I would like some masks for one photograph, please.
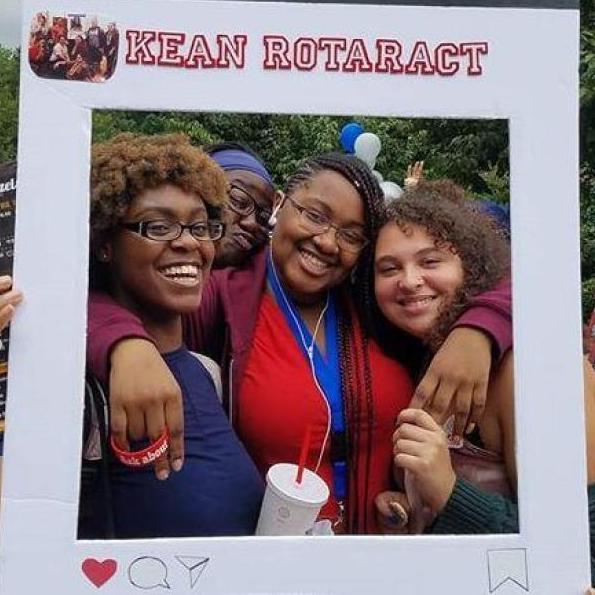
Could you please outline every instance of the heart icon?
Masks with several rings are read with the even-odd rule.
[[[92,558],[87,558],[82,563],[81,567],[84,574],[87,578],[95,587],[99,588],[105,584],[115,573],[117,569],[117,561],[112,559],[107,559],[101,562]]]

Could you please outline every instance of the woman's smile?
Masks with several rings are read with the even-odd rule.
[[[318,252],[313,249],[302,246],[298,248],[298,253],[300,257],[300,263],[305,272],[316,277],[322,277],[328,274],[331,269],[335,266],[335,263],[330,261],[330,259],[322,257]]]
[[[177,285],[194,288],[202,284],[202,266],[196,263],[177,263],[158,268],[158,272],[165,277],[167,281]]]
[[[433,306],[438,297],[437,295],[421,295],[419,296],[413,296],[397,298],[396,302],[410,315],[414,316],[424,314],[430,310]]]

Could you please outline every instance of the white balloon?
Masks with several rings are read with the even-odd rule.
[[[354,149],[355,155],[366,163],[369,167],[373,169],[375,165],[376,159],[380,152],[381,148],[381,142],[378,136],[372,133],[366,132],[358,136],[354,144]]]
[[[384,194],[385,200],[386,201],[398,199],[402,194],[403,192],[402,188],[397,184],[391,181],[383,181],[380,186]]]
[[[372,172],[380,185],[382,183],[384,179],[381,173],[376,170],[373,170]]]

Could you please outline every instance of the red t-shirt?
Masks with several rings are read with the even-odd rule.
[[[240,390],[236,429],[261,473],[265,475],[271,465],[283,462],[297,462],[306,427],[311,426],[311,439],[307,467],[313,471],[319,456],[327,426],[327,408],[313,381],[309,365],[285,320],[283,314],[269,295],[265,294],[261,302],[250,354]],[[365,519],[360,520],[357,527],[346,527],[351,532],[379,532],[375,520],[374,497],[381,492],[392,488],[392,438],[398,413],[409,404],[413,389],[410,378],[402,366],[382,353],[376,343],[369,344],[374,419],[370,437],[367,431],[366,407],[362,405],[359,422],[363,429],[360,438],[360,444],[370,443],[372,455],[367,462],[363,448],[358,449],[358,469],[357,478],[350,474],[350,494],[358,493],[358,510],[365,511]],[[337,519],[338,507],[333,495],[332,468],[330,458],[330,443],[326,444],[325,454],[318,472],[331,488],[331,498],[321,513],[321,518]],[[354,506],[350,500],[347,507]]]

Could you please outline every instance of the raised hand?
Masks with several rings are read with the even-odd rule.
[[[416,161],[415,163],[408,165],[406,175],[404,180],[404,184],[405,188],[411,188],[417,185],[419,181],[423,178],[424,161]]]

